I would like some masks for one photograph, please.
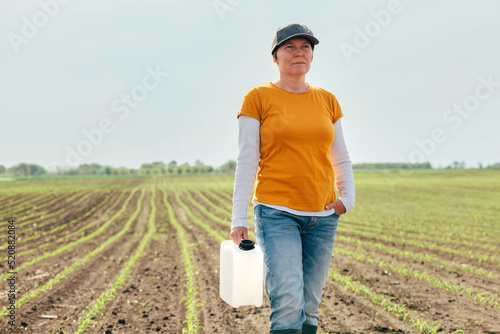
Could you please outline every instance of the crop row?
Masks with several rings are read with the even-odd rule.
[[[19,215],[11,214],[10,217],[22,221],[23,226],[28,224],[32,222],[33,218],[40,218],[42,219],[46,217],[41,212],[37,212],[37,210],[42,209],[42,204],[40,207],[31,205],[28,206],[32,211],[28,213],[23,215]],[[60,194],[53,199],[54,202],[62,201],[65,196],[64,194]],[[83,191],[74,194],[69,198],[66,201],[74,199],[74,198],[85,194]],[[28,210],[28,208],[19,210],[14,209],[16,213],[17,213],[23,210]],[[0,222],[0,226],[6,225],[6,222]],[[4,210],[8,211],[11,210],[11,207],[8,207]],[[53,202],[51,201],[48,203],[50,204]],[[50,211],[53,211],[52,207]]]
[[[82,215],[77,215],[77,217],[70,221],[65,223],[59,224],[55,227],[49,230],[45,231],[37,232],[29,237],[18,238],[17,243],[18,246],[29,241],[33,242],[32,241],[44,236],[53,234],[58,231],[65,228],[69,225],[74,224],[80,221],[84,221],[84,219],[92,215],[96,211],[102,207],[108,204],[108,200],[112,195],[107,195],[98,205],[91,208],[82,210],[85,213]],[[32,227],[27,228],[23,228],[23,234],[25,235],[31,231],[49,224],[51,222],[47,222],[39,224],[34,223]],[[36,251],[41,247],[36,247],[19,253],[19,255],[28,254],[34,251]],[[0,247],[0,249],[7,247],[7,243]]]
[[[67,222],[59,224],[56,226],[48,230],[39,232],[35,230],[35,233],[30,236],[26,237],[19,241],[19,243],[24,243],[38,239],[43,236],[49,236],[55,234],[57,231],[64,230],[66,227],[76,225],[77,223],[85,221],[87,218],[92,216],[96,211],[109,204],[108,202],[111,197],[111,193],[103,199],[95,206],[91,205],[91,209],[84,209],[80,212],[85,212],[81,215],[77,213],[77,217]],[[39,224],[34,223],[33,225],[35,225],[33,229],[43,227],[46,225],[44,224]],[[32,230],[32,228],[23,229],[24,233],[28,232]]]
[[[123,286],[126,281],[130,276],[131,272],[137,261],[142,255],[146,246],[155,233],[156,229],[155,221],[157,208],[155,202],[156,192],[153,186],[151,188],[152,195],[151,198],[151,209],[148,221],[148,231],[141,240],[137,250],[123,266],[119,273],[114,280],[112,285],[108,288],[95,300],[88,306],[86,310],[82,312],[82,316],[78,320],[79,326],[75,333],[76,334],[80,334],[84,332],[90,324],[94,322],[93,318],[98,314],[103,315],[103,311],[107,302],[111,300],[115,297],[115,292]]]
[[[334,253],[339,254],[363,262],[370,264],[374,264],[387,271],[397,272],[401,275],[429,283],[431,285],[438,288],[443,288],[449,292],[462,293],[466,296],[471,298],[475,301],[491,305],[498,309],[499,305],[498,297],[488,292],[474,292],[472,288],[468,288],[462,284],[453,283],[452,281],[441,278],[436,278],[424,272],[420,272],[414,269],[402,265],[394,264],[385,260],[371,256],[367,256],[362,253],[351,251],[347,249],[339,247],[334,247]]]
[[[479,237],[485,237],[484,241],[494,243],[498,240],[499,234],[497,219],[499,213],[497,204],[500,200],[499,192],[489,188],[496,182],[491,179],[482,184],[480,189],[478,183],[465,186],[460,179],[451,178],[455,185],[445,182],[443,177],[438,183],[433,184],[431,178],[422,178],[417,183],[415,178],[409,178],[399,187],[389,190],[383,179],[374,180],[375,175],[365,175],[355,181],[359,190],[358,194],[357,209],[350,213],[347,220],[352,221],[360,221],[394,230],[402,230],[420,234],[452,234],[460,238],[468,238],[472,241]],[[487,181],[483,176],[478,176],[473,182]],[[460,190],[456,185],[460,184]]]
[[[382,234],[397,238],[403,238],[404,240],[421,241],[430,241],[439,244],[453,245],[462,247],[464,246],[473,249],[475,248],[490,251],[497,255],[499,254],[499,246],[490,244],[485,241],[481,242],[478,240],[469,241],[461,237],[459,238],[455,235],[450,235],[446,236],[442,234],[436,234],[434,230],[432,234],[418,233],[407,233],[407,231],[396,229],[388,229],[387,226],[375,226],[371,224],[354,224],[351,222],[347,222],[350,228],[375,234]],[[492,240],[490,237],[488,241]]]
[[[60,192],[50,192],[46,193],[40,192],[29,192],[25,193],[20,193],[10,196],[5,194],[5,198],[1,198],[6,208],[0,209],[0,213],[3,213],[11,208],[21,205],[27,204],[28,205],[33,203],[37,201],[41,201],[47,198],[57,196],[61,194]]]
[[[473,251],[468,249],[466,250],[443,245],[439,245],[431,242],[408,240],[401,238],[395,238],[391,236],[379,233],[375,235],[375,234],[359,230],[353,227],[349,227],[349,225],[345,225],[346,227],[341,231],[344,233],[360,236],[370,239],[378,239],[392,244],[405,246],[406,245],[424,249],[428,249],[460,256],[466,256],[467,258],[475,260],[479,262],[495,262],[499,260],[500,256]]]
[[[12,216],[16,215],[31,208],[40,206],[48,200],[49,201],[52,199],[58,199],[65,195],[64,193],[50,193],[46,194],[26,194],[20,198],[12,202],[3,200],[1,203],[6,206],[2,209],[0,209],[0,216],[4,216],[8,213]]]
[[[44,226],[50,224],[46,220],[62,213],[70,213],[73,208],[77,208],[81,207],[81,204],[99,194],[100,193],[96,190],[90,191],[80,196],[77,194],[61,201],[57,203],[56,210],[53,208],[51,208],[51,212],[45,214],[36,212],[33,213],[31,218],[23,217],[22,219],[23,221],[22,226],[31,225],[35,223]],[[57,218],[51,220],[50,223],[56,221]],[[39,222],[44,221],[43,224]]]
[[[337,271],[331,268],[328,277],[343,285],[346,290],[348,289],[357,294],[365,297],[375,304],[382,306],[385,310],[404,322],[409,322],[412,327],[416,327],[421,333],[428,334],[434,334],[439,331],[440,327],[436,322],[425,318],[423,314],[416,316],[410,316],[416,311],[407,311],[405,305],[400,305],[387,300],[383,295],[375,293],[368,287],[355,280],[350,276],[346,276],[342,275]],[[463,334],[462,330],[453,332],[456,334]]]
[[[229,213],[230,216],[232,209],[232,200],[228,200],[228,198],[224,196],[222,192],[218,192],[212,191],[214,192],[210,192],[210,196],[214,198],[216,202],[215,205],[216,206],[220,208],[224,211]]]
[[[121,193],[113,204],[107,207],[106,211],[99,218],[95,219],[90,223],[86,224],[74,232],[66,233],[62,236],[56,235],[57,239],[49,241],[43,244],[37,245],[30,249],[17,253],[21,256],[36,252],[40,252],[49,246],[53,246],[57,244],[63,244],[65,240],[81,233],[90,228],[92,228],[102,220],[102,217],[108,221],[104,224],[109,227],[116,217],[108,220],[108,215],[119,203],[126,193]],[[94,211],[102,206],[101,204],[97,207],[95,207],[87,211],[83,216],[75,218],[68,222],[55,227],[49,231],[40,233],[22,240],[25,242],[32,239],[36,239],[40,236],[53,234],[57,231],[80,220],[84,220],[88,215],[89,219]],[[101,225],[98,231],[91,234],[96,236],[105,231]],[[74,242],[82,243],[85,240],[75,240]],[[109,204],[106,200],[103,204]],[[68,250],[71,248],[63,249],[64,250]],[[55,255],[60,254],[60,252],[55,254]],[[31,260],[29,261],[32,266]],[[65,247],[66,245],[61,246]]]
[[[163,196],[163,202],[168,214],[168,219],[171,225],[175,228],[177,236],[177,241],[181,249],[182,258],[185,274],[185,284],[186,294],[183,299],[185,303],[187,311],[185,321],[186,327],[183,328],[182,333],[191,334],[197,333],[201,328],[197,317],[198,309],[201,305],[200,301],[197,297],[197,290],[194,281],[196,271],[192,259],[193,255],[189,246],[189,241],[184,228],[175,217],[174,211],[167,198],[167,194],[165,188],[161,187],[161,191]]]
[[[132,191],[123,204],[121,209],[115,213],[112,217],[92,233],[82,237],[72,242],[62,245],[54,250],[44,253],[30,260],[31,261],[24,262],[16,268],[18,273],[41,261],[60,254],[73,248],[82,243],[86,241],[91,240],[96,237],[103,234],[110,225],[119,217],[125,212],[129,201],[131,200],[136,191]],[[0,275],[0,281],[9,275],[6,273]]]
[[[65,212],[69,213],[74,208],[78,208],[83,201],[94,195],[94,192],[90,192],[85,194],[78,193],[63,201],[60,201],[59,209],[55,210],[53,209],[49,213],[45,214],[37,212],[34,212],[27,216],[22,216],[16,219],[21,222],[17,225],[23,228],[28,225],[37,226],[39,228],[53,223],[58,221],[60,219],[57,216]],[[73,202],[72,201],[79,196],[82,196],[77,200]],[[69,206],[63,203],[71,203]],[[48,219],[54,217],[56,217],[51,220]],[[29,228],[30,231],[33,228]]]
[[[90,192],[92,193],[85,194],[78,199],[74,201],[75,196],[60,202],[58,206],[51,207],[51,212],[37,216],[32,219],[21,218],[22,224],[19,226],[24,227],[23,232],[29,232],[51,224],[60,221],[61,219],[60,215],[65,214],[67,215],[75,213],[78,214],[77,209],[87,209],[81,206],[83,202],[87,201],[90,203],[85,206],[94,206],[94,202],[101,202],[102,200],[100,196],[103,196],[97,192]],[[53,218],[50,220],[48,219]]]
[[[445,241],[452,240],[467,240],[478,243],[484,243],[497,246],[500,245],[500,241],[492,235],[495,233],[491,230],[487,231],[480,231],[475,233],[471,232],[467,232],[459,229],[450,227],[450,223],[444,226],[435,225],[430,229],[422,229],[421,226],[415,226],[415,224],[394,224],[391,221],[391,229],[387,229],[388,221],[371,220],[355,220],[348,218],[344,221],[350,225],[367,227],[376,230],[381,230],[385,232],[390,231],[396,231],[401,234],[408,235],[419,235],[433,237],[439,237],[439,240]]]
[[[84,265],[95,256],[100,253],[110,245],[124,235],[130,228],[141,209],[141,204],[143,200],[145,193],[144,189],[141,189],[141,193],[136,205],[136,209],[129,218],[121,230],[114,235],[108,238],[95,249],[82,258],[81,258],[68,267],[65,267],[64,270],[51,279],[46,283],[41,286],[37,286],[33,289],[29,291],[16,301],[15,306],[18,310],[23,304],[41,294],[46,292],[75,270]],[[0,312],[0,319],[9,312],[5,306],[4,306]],[[128,202],[127,200],[123,205],[121,212],[124,212]],[[59,252],[64,251],[60,249],[67,246],[62,246],[59,250]],[[44,256],[53,256],[52,251],[49,255]],[[72,242],[71,247],[76,246]],[[128,201],[132,195],[132,194],[128,197]],[[41,262],[41,259],[37,260]]]
[[[208,206],[214,210],[222,215],[224,219],[229,219],[231,218],[231,214],[226,209],[222,208],[220,204],[212,202],[204,193],[198,190],[194,190],[193,192]]]
[[[180,198],[179,192],[173,189],[175,198],[177,204],[180,205],[192,222],[204,229],[207,232],[219,242],[219,243],[226,239],[222,236],[207,223],[206,223],[201,219],[195,216],[189,208]]]
[[[199,191],[192,191],[199,196],[201,203],[207,206],[213,209],[219,213],[222,217],[217,216],[208,210],[205,210],[204,213],[211,219],[216,222],[220,225],[230,229],[231,225],[230,219],[231,219],[231,208],[223,208],[217,203],[212,202],[209,198]],[[185,190],[184,192],[189,202],[196,206],[200,203],[198,200],[194,199],[190,191]],[[249,237],[253,239],[255,238],[254,232],[250,229],[253,227],[253,220],[249,218]],[[217,198],[217,192],[209,193],[211,197]]]
[[[106,210],[102,214],[99,218],[95,219],[90,223],[86,224],[77,230],[70,233],[66,233],[62,236],[58,237],[58,242],[61,243],[68,239],[85,231],[93,227],[101,222],[101,220],[106,220],[105,224],[109,222],[109,220],[113,220],[114,215],[109,218],[109,215],[121,201],[124,196],[125,198],[126,192],[121,192],[118,197],[113,203],[112,205],[108,206]],[[37,248],[44,249],[49,245],[55,243],[52,241],[41,245]],[[133,193],[137,190],[133,190],[129,195],[133,196]],[[70,224],[74,221],[70,221],[69,224]],[[97,228],[102,228],[102,225]],[[105,225],[108,226],[110,225]]]
[[[338,241],[356,245],[357,247],[361,247],[367,250],[371,250],[375,249],[387,254],[399,256],[410,259],[428,262],[437,264],[443,267],[445,270],[450,271],[454,269],[491,279],[498,279],[499,275],[493,272],[474,266],[444,260],[433,254],[403,250],[399,248],[376,242],[349,237],[339,233],[336,237],[337,242]]]

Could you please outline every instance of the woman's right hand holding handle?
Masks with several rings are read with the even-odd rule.
[[[231,234],[230,232],[231,240],[232,238],[234,244],[239,245],[241,240],[244,239],[248,239],[248,228],[244,227],[235,227],[231,229]]]

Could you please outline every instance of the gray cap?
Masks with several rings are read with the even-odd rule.
[[[273,54],[276,48],[284,42],[292,38],[299,37],[303,37],[309,39],[313,45],[319,44],[319,39],[315,38],[312,32],[309,28],[304,25],[296,23],[289,23],[279,27],[274,35],[272,45],[271,54]]]

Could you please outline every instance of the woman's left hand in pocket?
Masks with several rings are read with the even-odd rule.
[[[341,215],[345,213],[346,211],[346,209],[344,205],[340,199],[338,199],[326,205],[325,208],[326,209],[328,210],[334,208],[336,214]]]

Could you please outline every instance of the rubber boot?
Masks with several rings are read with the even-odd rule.
[[[301,334],[303,333],[302,330],[298,329],[286,329],[282,330],[272,330],[271,329],[270,334]]]
[[[302,331],[303,334],[316,334],[317,332],[317,326],[310,325],[306,324],[303,324]]]

